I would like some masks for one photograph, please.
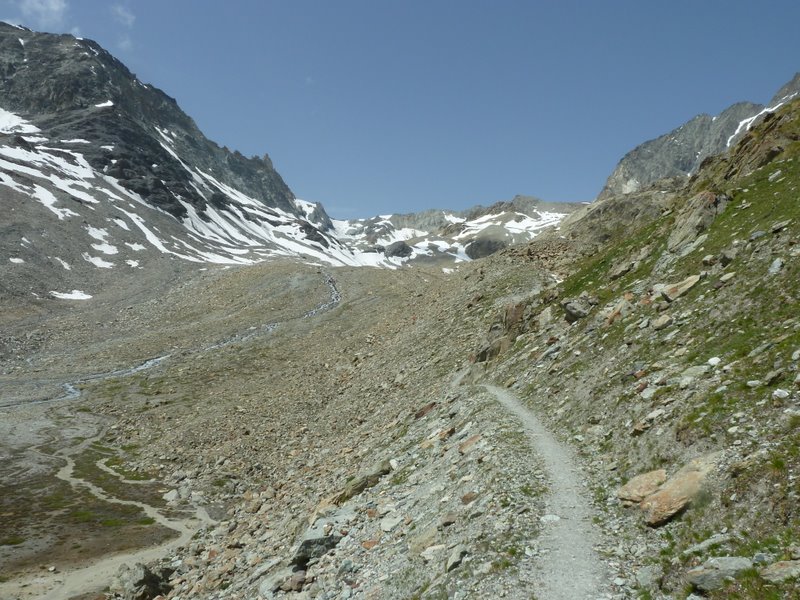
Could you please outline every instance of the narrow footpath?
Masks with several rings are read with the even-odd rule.
[[[542,518],[543,529],[540,544],[543,553],[538,559],[535,595],[538,600],[594,600],[608,597],[608,585],[609,577],[606,566],[595,550],[601,539],[601,533],[591,520],[595,514],[587,494],[584,479],[573,451],[554,437],[543,425],[533,412],[528,409],[507,389],[485,384],[485,389],[492,394],[503,407],[521,421],[532,451],[542,462],[549,481],[549,494],[545,499],[546,513]]]

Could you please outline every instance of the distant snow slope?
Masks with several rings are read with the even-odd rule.
[[[188,166],[175,151],[168,131],[160,131],[162,144],[188,171],[199,194],[207,198],[224,196],[225,202],[208,203],[202,211],[180,198],[176,199],[186,208],[186,216],[179,220],[154,206],[110,176],[93,168],[81,155],[81,147],[92,143],[85,140],[52,140],[42,137],[38,129],[20,117],[0,109],[0,130],[8,135],[0,136],[0,186],[17,193],[16,198],[27,198],[28,208],[39,206],[41,215],[35,219],[44,230],[57,220],[71,225],[70,236],[77,257],[99,269],[138,268],[140,260],[133,257],[145,249],[191,262],[230,265],[250,264],[274,257],[291,256],[331,265],[369,266],[394,266],[398,265],[378,254],[354,251],[336,238],[293,214],[264,204],[222,183],[210,174]],[[58,257],[51,258],[60,268],[68,269],[70,264]],[[47,248],[28,247],[27,252],[49,253]],[[15,256],[14,264],[24,265],[23,259]],[[314,206],[307,202],[311,215]]]

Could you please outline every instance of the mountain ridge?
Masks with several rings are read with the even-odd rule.
[[[637,191],[663,178],[676,177],[687,177],[694,173],[706,158],[722,153],[738,141],[760,117],[779,108],[788,100],[800,93],[800,73],[796,73],[794,77],[781,87],[767,105],[745,102],[734,103],[716,116],[700,114],[669,132],[639,145],[627,153],[618,163],[599,194],[598,199]]]

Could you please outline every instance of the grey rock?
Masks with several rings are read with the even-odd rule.
[[[398,525],[403,521],[402,515],[396,514],[390,514],[385,517],[381,520],[380,525],[381,530],[387,533],[392,531]]]
[[[293,576],[294,571],[289,568],[284,568],[263,580],[259,585],[259,594],[264,597],[269,598],[276,592],[281,589],[282,585]]]
[[[752,568],[753,564],[750,559],[743,557],[717,557],[709,559],[700,567],[691,570],[687,573],[687,577],[690,583],[702,591],[709,592],[720,588],[724,584],[726,580],[733,579],[743,571]]]
[[[116,593],[123,600],[151,600],[159,595],[168,593],[171,589],[168,583],[173,569],[156,569],[155,571],[140,563],[136,563],[132,568],[126,564],[122,565],[115,577],[114,581],[110,587],[111,591]]]
[[[667,314],[663,314],[655,319],[652,323],[653,329],[657,331],[663,330],[673,323],[673,318]]]
[[[784,264],[782,258],[776,258],[771,264],[768,270],[768,274],[773,275],[777,275],[782,269]]]
[[[448,557],[445,567],[446,572],[449,572],[460,566],[464,557],[468,554],[467,548],[459,543],[452,551]]]
[[[762,578],[773,583],[779,583],[800,577],[800,560],[793,560],[789,561],[782,561],[774,563],[761,570],[760,574]]]
[[[397,241],[384,248],[384,254],[388,257],[398,257],[405,258],[411,256],[413,253],[413,249],[404,241]]]
[[[567,323],[573,323],[587,316],[591,310],[591,306],[589,302],[586,298],[577,298],[573,299],[569,299],[562,302],[562,306],[565,310]]]
[[[729,542],[732,538],[732,536],[728,534],[715,534],[709,538],[688,548],[682,552],[682,555],[686,557],[696,554],[702,553],[712,548]]]
[[[301,537],[299,545],[290,561],[290,565],[304,567],[313,559],[320,558],[336,546],[343,537],[339,530],[355,516],[352,508],[343,509],[332,514],[316,520],[313,525],[308,528]]]
[[[641,589],[653,589],[659,587],[661,580],[663,577],[663,569],[658,565],[649,565],[639,569],[636,573],[635,576],[637,586]]]
[[[491,255],[507,247],[507,243],[501,240],[485,239],[477,239],[470,243],[465,248],[465,252],[470,258],[475,259],[483,258]]]

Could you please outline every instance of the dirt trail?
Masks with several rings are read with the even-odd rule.
[[[605,597],[609,579],[606,566],[593,548],[600,542],[600,533],[592,522],[593,510],[590,504],[576,458],[570,448],[562,444],[549,432],[532,412],[523,406],[510,391],[491,385],[484,385],[486,389],[509,411],[521,421],[533,451],[542,461],[549,480],[549,494],[546,498],[546,514],[543,519],[543,530],[540,543],[543,554],[538,561],[538,575],[535,595],[542,600],[585,600]]]

